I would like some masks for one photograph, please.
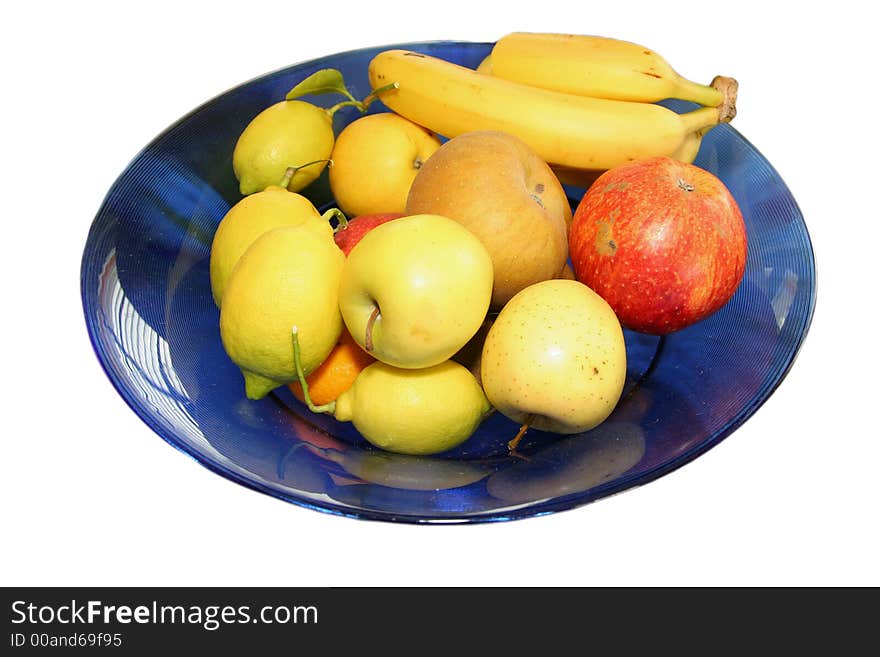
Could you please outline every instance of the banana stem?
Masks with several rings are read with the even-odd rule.
[[[671,158],[687,163],[693,163],[700,149],[703,136],[712,128],[707,127],[692,133],[686,135],[681,144],[675,152],[671,154]]]
[[[719,114],[719,109],[715,107],[704,107],[679,115],[679,116],[685,127],[684,130],[685,134],[690,133],[694,133],[714,126],[718,124],[720,119]]]
[[[715,87],[694,82],[680,76],[676,81],[676,93],[674,97],[684,100],[694,102],[700,105],[708,107],[718,107],[724,102],[725,96],[723,92]]]
[[[336,407],[336,402],[332,401],[320,406],[314,404],[310,397],[307,380],[301,362],[301,357],[297,326],[292,326],[292,333],[294,361],[297,377],[302,389],[304,399],[309,409],[314,412],[333,414]]]

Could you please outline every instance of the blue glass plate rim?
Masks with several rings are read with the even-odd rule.
[[[127,405],[149,428],[167,443],[212,472],[245,487],[303,508],[355,519],[425,525],[471,524],[499,522],[551,514],[580,507],[629,489],[649,483],[691,462],[728,437],[747,421],[771,396],[789,374],[806,340],[814,315],[817,297],[816,261],[811,238],[799,206],[778,171],[745,136],[730,124],[719,127],[731,132],[763,161],[788,194],[796,213],[799,227],[803,233],[811,285],[806,310],[796,331],[798,339],[783,357],[784,365],[724,426],[675,458],[635,475],[623,476],[585,492],[519,505],[514,508],[438,516],[388,512],[349,507],[329,501],[319,503],[277,490],[236,473],[220,464],[207,459],[161,427],[130,390],[111,369],[98,344],[97,327],[93,324],[98,300],[85,275],[98,222],[118,184],[134,166],[140,157],[166,136],[224,95],[265,78],[306,66],[329,55],[288,65],[256,76],[229,88],[198,105],[161,131],[134,155],[106,192],[88,232],[80,267],[80,285],[86,329],[93,350],[106,376]],[[458,46],[491,47],[492,41],[431,40],[382,46],[371,46],[333,53],[339,57],[372,51],[378,47],[416,49],[437,46]]]

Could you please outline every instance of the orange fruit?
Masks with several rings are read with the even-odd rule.
[[[310,398],[315,405],[323,405],[335,400],[344,392],[350,388],[358,374],[375,360],[355,342],[347,330],[344,328],[338,342],[323,363],[306,378],[309,388]],[[305,402],[302,388],[299,382],[289,384],[290,391],[301,401]]]

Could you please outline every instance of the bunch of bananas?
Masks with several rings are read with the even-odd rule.
[[[382,101],[395,112],[447,138],[475,130],[498,130],[514,134],[532,147],[555,170],[563,183],[588,184],[602,171],[636,159],[664,155],[688,162],[694,161],[704,135],[717,124],[729,122],[735,115],[737,84],[733,78],[718,76],[707,86],[680,77],[660,55],[637,44],[603,37],[536,33],[512,33],[500,39],[476,71],[428,55],[404,50],[390,50],[379,53],[370,63],[369,74],[372,87],[397,86],[381,95]],[[682,115],[655,103],[671,97],[693,102],[701,106]]]

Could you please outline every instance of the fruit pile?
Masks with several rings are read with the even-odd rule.
[[[512,451],[529,426],[566,435],[590,430],[608,419],[621,397],[626,374],[624,328],[657,335],[680,330],[713,314],[731,298],[744,275],[747,237],[739,207],[720,179],[692,164],[707,131],[735,117],[736,81],[720,76],[705,86],[682,78],[657,54],[634,43],[589,36],[514,33],[501,38],[476,71],[417,52],[388,49],[369,62],[370,95],[359,101],[348,91],[339,71],[324,69],[299,82],[281,101],[258,114],[241,134],[232,157],[243,198],[220,221],[211,249],[210,276],[224,350],[243,372],[246,397],[256,400],[285,385],[312,411],[351,422],[372,445],[402,454],[434,454],[464,443],[493,409],[522,425],[508,444]],[[326,169],[336,206],[321,214],[301,192]],[[389,110],[362,116],[334,135],[332,116],[339,108],[352,106],[364,113],[378,99]],[[299,99],[306,94],[339,94],[345,99],[327,109]],[[655,102],[669,97],[690,101],[698,107],[680,115]],[[573,215],[563,182],[585,189]]]

